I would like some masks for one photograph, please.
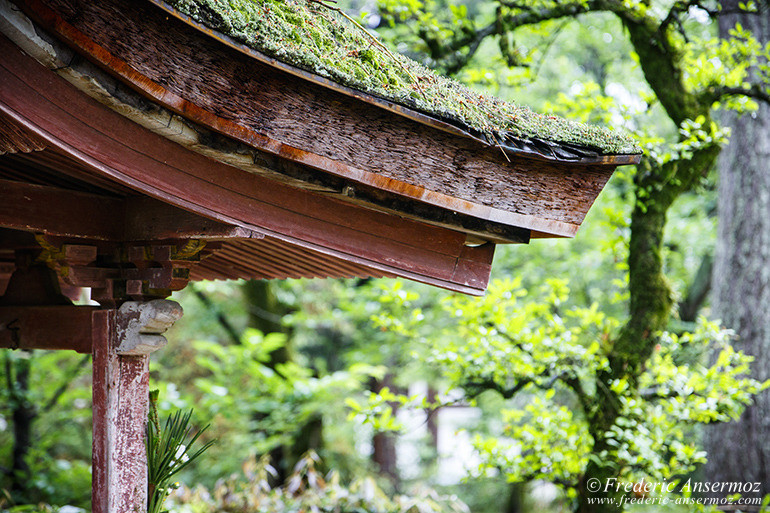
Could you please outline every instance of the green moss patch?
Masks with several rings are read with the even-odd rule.
[[[199,22],[278,60],[314,73],[338,83],[468,127],[494,141],[508,139],[536,139],[591,148],[605,154],[628,154],[641,152],[639,146],[628,136],[601,127],[574,122],[558,117],[536,113],[528,108],[477,92],[449,78],[439,75],[416,62],[399,54],[387,52],[357,27],[334,11],[309,0],[167,0],[172,6]]]

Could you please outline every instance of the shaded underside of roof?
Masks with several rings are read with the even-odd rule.
[[[150,0],[174,14],[182,13],[198,23],[283,63],[303,69],[335,83],[384,99],[429,115],[465,130],[488,144],[504,147],[515,152],[536,153],[559,160],[577,160],[583,157],[642,153],[639,146],[627,135],[601,127],[574,122],[556,116],[539,114],[525,107],[476,92],[455,81],[437,74],[400,54],[390,52],[370,34],[344,19],[334,11],[314,0],[168,0]]]

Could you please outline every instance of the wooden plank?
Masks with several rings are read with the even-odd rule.
[[[246,173],[196,154],[142,128],[85,97],[71,86],[22,54],[4,38],[0,43],[2,64],[6,78],[0,84],[0,108],[19,122],[34,127],[48,142],[100,175],[106,176],[155,197],[201,215],[269,234],[281,240],[325,254],[398,275],[455,290],[478,294],[481,289],[452,282],[452,275],[464,241],[463,234],[398,218],[313,194]],[[433,235],[427,240],[419,236],[427,231]]]
[[[0,227],[74,237],[81,237],[102,240],[118,240],[122,234],[123,205],[120,200],[96,195],[0,179]]]
[[[509,162],[499,149],[484,147],[475,141],[428,127],[274,69],[202,35],[182,21],[171,19],[149,5],[115,0],[95,3],[34,0],[25,4],[26,11],[65,40],[148,97],[194,121],[264,151],[345,178],[437,206],[485,219],[563,236],[572,236],[615,166],[595,165],[553,164],[518,157]]]
[[[146,197],[127,198],[125,209],[125,231],[122,237],[124,241],[142,241],[188,239],[221,239],[244,238],[262,238],[262,234],[239,226],[218,222],[175,207],[166,203]]]
[[[24,307],[0,307],[0,347],[16,349],[72,350],[86,354],[91,353],[91,316],[96,308],[89,306],[28,306]]]
[[[37,137],[21,129],[0,115],[0,155],[19,152],[26,153],[43,150],[45,147],[44,143]]]
[[[479,276],[488,275],[491,271],[491,264],[495,246],[494,244],[488,243],[481,246],[475,247],[465,247],[461,258],[458,258],[457,265],[454,271],[453,279],[466,285],[472,287],[477,287],[483,284],[479,280]]]

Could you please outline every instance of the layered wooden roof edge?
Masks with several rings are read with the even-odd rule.
[[[186,238],[203,239],[215,251],[190,269],[191,279],[399,276],[472,295],[482,294],[488,280],[495,245],[467,247],[464,233],[435,227],[339,201],[331,196],[311,193],[210,159],[188,149],[95,102],[55,74],[23,55],[20,46],[30,55],[48,48],[39,58],[50,59],[50,44],[38,37],[31,24],[16,26],[17,47],[0,35],[0,147],[14,153],[0,157],[0,175],[15,167],[14,181],[0,180],[0,226],[24,232],[0,230],[0,253],[6,248],[41,249],[34,239],[21,237],[22,232],[45,233],[47,241],[66,253],[68,246],[95,245],[108,254],[124,241],[173,248]],[[58,72],[98,95],[104,93],[101,85],[65,66]],[[85,287],[97,270],[91,266],[69,268],[69,280]],[[196,134],[176,117],[162,126],[164,135]],[[13,252],[9,259],[0,254],[0,290],[13,268]],[[24,184],[27,180],[50,182],[51,171],[66,173],[53,186]],[[158,200],[136,197],[133,189]],[[11,32],[3,16],[3,33]],[[85,187],[95,192],[77,192]],[[122,110],[132,106],[120,102]],[[64,61],[49,62],[61,66]]]
[[[627,154],[641,154],[640,146],[627,134],[598,126],[575,122],[557,116],[540,114],[526,107],[475,91],[452,79],[438,74],[407,57],[393,53],[373,35],[338,8],[313,0],[288,0],[284,2],[265,0],[231,0],[227,2],[212,0],[150,0],[168,12],[220,40],[274,66],[280,66],[292,73],[301,74],[304,70],[310,79],[355,94],[366,93],[365,98],[389,108],[394,107],[407,116],[416,116],[429,123],[437,122],[494,146],[506,146],[514,153],[522,152],[547,159],[589,162],[601,160],[603,156],[619,162],[627,158]]]
[[[45,146],[40,156],[83,168],[79,172],[104,179],[226,225],[243,228],[257,237],[230,232],[235,241],[194,269],[194,278],[325,276],[401,276],[468,293],[480,294],[488,282],[494,242],[528,242],[531,237],[571,237],[617,164],[638,161],[638,156],[607,156],[595,161],[565,162],[531,154],[526,148],[512,155],[492,147],[458,126],[334,83],[254,53],[219,34],[202,34],[203,29],[155,2],[30,0],[13,3],[0,0],[0,31],[40,63],[102,106],[101,111],[20,62],[0,96],[1,123],[26,133],[30,150]],[[94,153],[88,145],[109,147],[129,160],[139,158],[153,172],[124,168],[120,158]],[[174,179],[208,192],[188,199]],[[247,262],[248,255],[265,257],[265,269]],[[37,102],[62,115],[55,120],[36,107]],[[162,139],[192,153],[179,153]],[[192,163],[189,172],[180,168],[180,162]],[[286,261],[300,262],[287,271]],[[58,95],[46,90],[46,79]],[[356,249],[344,237],[357,239]]]
[[[21,7],[48,30],[157,105],[182,115],[184,119],[260,151],[302,164],[322,172],[315,181],[343,181],[361,199],[383,209],[394,202],[386,197],[374,202],[372,197],[386,193],[434,207],[433,212],[443,211],[496,226],[484,239],[495,239],[494,232],[512,226],[552,236],[573,236],[590,205],[616,165],[638,161],[639,155],[607,156],[605,161],[584,165],[539,162],[517,158],[512,164],[499,148],[486,146],[465,136],[441,137],[449,125],[433,120],[430,129],[403,119],[406,109],[395,109],[399,115],[386,120],[380,110],[383,103],[359,93],[339,107],[338,95],[329,96],[306,76],[300,81],[281,75],[282,81],[271,80],[273,91],[256,90],[265,83],[255,81],[255,74],[276,68],[262,68],[252,55],[240,57],[223,49],[219,40],[201,38],[200,27],[186,31],[148,3],[135,2],[125,14],[128,23],[110,27],[115,6],[93,6],[88,23],[98,25],[102,32],[87,35],[51,7],[58,2],[24,1]],[[206,83],[194,85],[181,83],[180,77],[164,76],[162,68],[169,68],[169,62],[140,62],[146,55],[115,54],[128,45],[133,44],[153,47],[153,59],[170,59],[179,75],[188,66],[190,75]],[[386,151],[371,156],[371,148],[384,146],[378,132],[399,131],[405,134],[398,142],[389,137],[388,144],[401,143],[394,156]],[[336,103],[326,114],[347,120],[342,143],[335,140],[321,108]],[[266,100],[280,103],[280,116],[286,116],[282,126],[266,126],[277,113],[264,109]],[[293,106],[290,98],[282,97],[288,87],[316,103]],[[330,144],[346,144],[348,155],[338,155]],[[362,108],[364,100],[378,104],[376,108]],[[437,161],[442,158],[453,160],[449,166]],[[409,150],[411,161],[400,157]],[[319,116],[315,125],[308,115]],[[259,107],[268,113],[255,113]],[[231,112],[236,107],[245,112]]]

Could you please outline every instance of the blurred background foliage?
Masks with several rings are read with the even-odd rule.
[[[186,314],[168,335],[170,346],[153,355],[151,385],[160,390],[159,412],[163,418],[176,409],[193,408],[196,425],[212,424],[203,437],[218,442],[178,479],[183,485],[166,503],[171,512],[258,511],[471,511],[483,513],[572,510],[578,478],[590,456],[590,425],[569,382],[582,381],[590,391],[591,376],[607,366],[608,342],[628,314],[629,219],[635,203],[634,167],[617,170],[574,240],[533,240],[529,245],[499,246],[491,276],[498,279],[485,298],[469,299],[406,281],[365,279],[197,283],[176,296]],[[352,0],[340,3],[400,51],[484,91],[566,117],[624,128],[636,134],[653,158],[664,160],[682,151],[665,142],[677,139],[680,129],[667,116],[647,84],[620,21],[609,13],[595,13],[549,21],[481,39],[473,53],[450,44],[495,21],[509,3],[484,0]],[[640,382],[649,397],[625,406],[613,440],[622,448],[627,480],[674,478],[696,474],[704,458],[698,443],[698,423],[734,418],[761,386],[745,377],[748,360],[729,349],[730,336],[711,322],[708,295],[699,292],[714,249],[716,230],[716,178],[713,170],[680,196],[668,213],[662,256],[664,269],[678,305]],[[0,507],[15,511],[79,511],[90,507],[90,361],[69,353],[2,351],[5,380],[0,387],[0,466],[11,468],[15,411],[31,412],[32,450],[25,456],[31,478],[23,488],[4,471]],[[697,9],[682,17],[691,35],[709,41],[717,36],[715,22]],[[724,351],[720,361],[708,355],[714,344]],[[443,428],[438,422],[454,410],[459,413]],[[652,2],[663,13],[675,2]],[[440,452],[448,447],[457,451],[459,459]],[[629,384],[618,382],[617,398]],[[707,80],[692,70],[693,81]]]

